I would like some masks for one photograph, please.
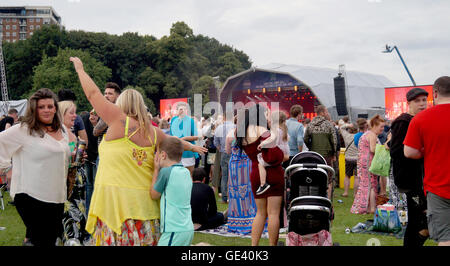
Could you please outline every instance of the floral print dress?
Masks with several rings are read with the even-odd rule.
[[[359,141],[358,146],[357,174],[357,176],[359,179],[359,184],[358,188],[353,204],[351,208],[351,213],[358,214],[364,214],[368,213],[369,197],[371,189],[375,189],[375,195],[377,192],[378,180],[378,176],[375,175],[369,172],[369,169],[375,153],[370,152],[370,144],[368,134],[374,134],[369,131],[362,135]],[[376,142],[380,143],[379,142],[378,137]]]

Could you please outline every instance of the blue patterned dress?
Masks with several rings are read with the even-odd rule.
[[[250,235],[252,226],[253,219],[256,214],[256,206],[251,187],[250,179],[251,161],[245,153],[240,151],[240,150],[237,146],[233,146],[229,164],[229,171],[228,186],[229,200],[228,217],[227,228],[228,232],[245,235]]]

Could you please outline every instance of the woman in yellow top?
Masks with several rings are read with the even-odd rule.
[[[80,59],[76,57],[69,58],[73,63],[86,97],[101,118],[109,126],[108,130],[99,146],[100,163],[98,167],[86,228],[92,236],[92,245],[131,245],[135,246],[148,245],[156,245],[160,235],[159,230],[159,221],[160,215],[159,202],[151,199],[150,194],[154,164],[155,147],[167,136],[160,129],[152,126],[147,115],[147,111],[141,94],[135,90],[129,89],[122,92],[115,104],[109,102],[86,72]],[[184,141],[184,150],[189,150],[203,154],[206,149]]]

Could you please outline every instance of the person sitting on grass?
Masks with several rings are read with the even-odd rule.
[[[191,214],[191,201],[192,181],[190,171],[180,163],[184,149],[181,140],[175,137],[166,137],[161,143],[154,159],[154,172],[150,194],[152,199],[156,200],[161,198],[160,205],[160,230],[161,236],[157,246],[189,246],[193,240],[194,230]]]
[[[216,228],[222,224],[226,223],[228,209],[224,213],[220,212],[217,212],[217,207],[215,195],[213,190],[210,186],[205,183],[206,179],[209,178],[204,168],[195,168],[193,174],[193,184],[191,197],[192,219],[196,231]]]

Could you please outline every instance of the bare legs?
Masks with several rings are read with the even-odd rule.
[[[185,168],[187,168],[190,172],[191,178],[192,178],[194,167],[194,165],[190,166],[186,166]]]
[[[378,194],[382,195],[386,195],[386,188],[387,182],[387,178],[385,177],[380,176],[379,180],[380,184],[380,193]]]
[[[279,235],[280,219],[279,217],[281,204],[282,202],[282,198],[281,196],[277,196],[275,197],[269,197],[267,200],[268,207],[267,211],[268,215],[268,226],[269,240],[269,244],[272,246],[276,246],[278,242]]]
[[[354,191],[354,197],[356,197],[357,189],[358,191],[359,181],[359,177],[355,175],[354,180],[354,189],[353,187]]]
[[[376,193],[374,188],[371,188],[369,194],[368,211],[368,213],[374,213],[376,208],[376,196],[375,198]]]
[[[342,195],[343,197],[347,197],[348,196],[348,192],[350,184],[350,176],[349,178],[346,174],[344,181],[344,193]]]
[[[269,244],[272,246],[276,246],[278,242],[279,232],[279,217],[281,205],[282,197],[280,196],[275,196],[273,197],[263,198],[259,199],[255,199],[256,202],[257,212],[252,225],[252,231],[251,235],[252,239],[252,246],[257,246],[261,237],[267,217],[268,217],[268,222]]]
[[[260,186],[263,186],[266,182],[266,177],[267,173],[265,168],[262,164],[258,163],[258,167],[260,179]]]

